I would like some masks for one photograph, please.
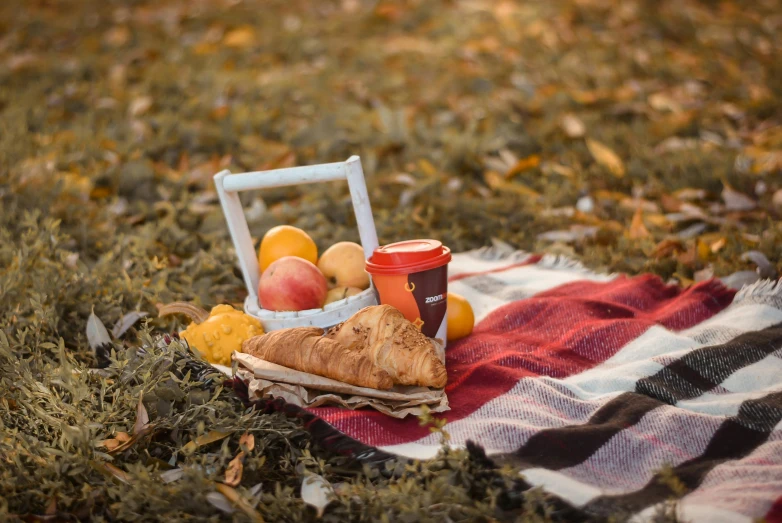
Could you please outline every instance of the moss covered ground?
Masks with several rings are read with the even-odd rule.
[[[478,452],[446,454],[408,471],[397,463],[393,474],[348,463],[314,444],[298,419],[250,411],[175,340],[161,341],[155,333],[177,331],[179,320],[155,318],[156,303],[191,301],[207,308],[219,303],[240,305],[246,293],[212,182],[212,175],[225,168],[237,172],[343,160],[354,153],[362,157],[380,242],[434,236],[457,252],[499,242],[527,251],[565,254],[597,270],[656,274],[685,285],[716,275],[734,283],[775,276],[782,265],[782,15],[779,2],[609,0],[493,1],[111,1],[8,0],[0,3],[0,514],[1,518],[189,521],[314,519],[317,513],[300,500],[302,478],[316,472],[335,484],[336,498],[323,517],[329,520],[443,520],[584,519],[535,491],[524,491],[512,470],[492,469]],[[248,222],[257,241],[270,226],[288,222],[308,231],[322,250],[336,241],[358,239],[345,185],[333,184],[244,194]],[[86,322],[92,311],[110,328],[131,310],[149,312],[146,328],[140,322],[115,341],[112,365],[96,372],[97,357],[87,343]],[[237,487],[218,486],[244,438],[255,437]],[[140,398],[151,424],[124,447],[115,448],[143,417]],[[186,452],[186,443],[209,433],[225,436]],[[181,468],[183,477],[164,483],[159,473]]]

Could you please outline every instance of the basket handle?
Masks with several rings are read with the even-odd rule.
[[[226,170],[214,175],[215,185],[239,261],[249,295],[257,304],[257,290],[260,272],[259,266],[249,229],[238,194],[241,191],[306,184],[338,180],[347,180],[357,223],[359,236],[367,260],[379,245],[360,158],[354,155],[344,162],[233,174]]]

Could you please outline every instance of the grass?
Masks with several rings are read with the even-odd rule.
[[[0,5],[0,445],[0,515],[184,521],[315,518],[297,494],[305,473],[317,472],[339,487],[324,517],[333,520],[559,520],[583,519],[537,491],[523,491],[513,471],[495,470],[475,453],[445,454],[396,476],[348,466],[315,445],[296,419],[246,412],[236,397],[213,380],[183,371],[199,364],[175,342],[163,344],[151,334],[180,328],[176,320],[154,318],[116,342],[113,366],[95,374],[96,356],[86,343],[85,326],[91,310],[109,326],[130,310],[155,311],[155,303],[185,299],[206,307],[221,303],[240,305],[246,293],[210,177],[225,167],[235,172],[343,160],[355,153],[362,157],[380,242],[435,236],[457,252],[486,245],[495,238],[527,251],[563,253],[599,270],[657,274],[685,285],[711,274],[722,277],[756,266],[740,256],[753,249],[768,257],[772,272],[782,268],[782,161],[780,25],[777,2],[559,0],[554,2],[406,1],[245,1],[75,2],[11,0]],[[255,241],[271,226],[289,222],[308,231],[322,250],[336,241],[359,240],[344,185],[331,184],[243,195]],[[245,431],[257,438],[234,502],[215,490]],[[142,397],[156,428],[113,456],[97,443],[133,429]],[[184,457],[179,449],[190,440],[216,429],[231,434]],[[185,479],[163,485],[157,474],[169,468],[186,468]]]

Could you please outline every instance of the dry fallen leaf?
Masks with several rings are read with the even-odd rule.
[[[703,210],[696,206],[688,203],[681,203],[680,212],[672,213],[665,215],[668,220],[674,223],[686,222],[696,220],[711,222],[715,220],[715,218],[708,216]]]
[[[594,211],[595,206],[595,202],[591,196],[587,195],[578,199],[576,203],[576,208],[579,212],[586,213],[590,213]]]
[[[697,222],[684,229],[677,233],[677,237],[684,240],[691,239],[700,235],[706,230],[707,226],[706,224],[701,222]]]
[[[243,463],[245,456],[244,450],[241,450],[229,464],[225,472],[225,484],[235,487],[239,485],[241,481],[243,470]],[[245,432],[240,438],[239,442],[242,447],[246,448],[248,452],[254,450],[254,435]]]
[[[144,114],[151,108],[153,103],[153,99],[149,96],[145,96],[134,99],[130,104],[128,110],[128,114],[132,117],[136,117],[140,116]]]
[[[640,208],[645,212],[652,213],[659,213],[660,209],[658,205],[654,202],[640,198],[633,198],[627,197],[622,199],[619,203],[620,207],[625,209],[632,210]]]
[[[696,249],[697,255],[699,259],[704,260],[708,259],[711,253],[710,247],[706,242],[699,238],[696,243]]]
[[[121,443],[121,442],[114,438],[110,439],[104,440],[99,443],[99,445],[104,447],[110,452],[111,452],[118,447]]]
[[[104,325],[99,318],[95,315],[93,310],[89,316],[86,327],[86,334],[88,343],[93,350],[94,351],[100,346],[104,344],[110,344],[111,340],[107,331]]]
[[[676,280],[678,280],[678,285],[685,288],[692,286],[695,282],[695,281],[679,273],[680,272],[676,272],[671,276]]]
[[[673,136],[666,139],[659,143],[653,150],[655,154],[661,154],[674,151],[693,150],[700,146],[703,147],[703,142],[701,140],[694,138],[681,138],[677,136]]]
[[[757,272],[761,278],[769,278],[774,279],[777,275],[777,271],[775,267],[762,252],[756,250],[752,250],[741,255],[741,259],[745,261],[752,261],[757,267]]]
[[[185,470],[181,468],[175,468],[163,472],[160,474],[160,478],[163,483],[171,483],[177,481],[183,477]]]
[[[101,444],[104,446],[114,445],[115,446],[121,443],[124,443],[132,439],[131,435],[125,432],[120,431],[114,434],[114,438],[102,441]]]
[[[222,494],[218,492],[210,492],[205,495],[207,501],[216,508],[221,511],[227,514],[230,514],[234,512],[234,508],[230,501]]]
[[[697,261],[697,252],[696,247],[697,246],[693,245],[682,252],[676,255],[676,258],[679,263],[689,268],[694,268]],[[682,279],[683,277],[680,273],[679,277]]]
[[[551,162],[544,162],[541,167],[541,169],[544,175],[556,174],[568,178],[573,178],[576,176],[576,172],[573,168],[563,165]]]
[[[230,486],[234,487],[238,486],[241,482],[243,471],[243,466],[244,452],[240,452],[231,461],[226,469],[224,483]]]
[[[41,58],[36,54],[28,51],[12,55],[6,60],[7,67],[13,72],[15,72],[31,68],[39,64]]]
[[[91,461],[90,464],[97,470],[107,475],[110,475],[122,482],[127,484],[130,483],[130,477],[128,473],[121,469],[109,463],[97,461]]]
[[[596,199],[600,200],[604,200],[610,202],[617,201],[621,201],[627,198],[626,194],[622,192],[605,190],[601,189],[601,190],[594,191],[593,195]]]
[[[722,237],[715,241],[710,244],[710,249],[712,253],[716,253],[718,252],[723,248],[724,248],[727,243],[727,239],[724,237]]]
[[[248,451],[253,451],[255,443],[253,434],[245,433],[240,438],[239,443],[247,448]]]
[[[511,151],[505,148],[499,151],[498,153],[501,159],[509,168],[516,164],[519,160],[517,156]]]
[[[648,102],[651,107],[657,111],[665,111],[678,113],[682,111],[682,106],[667,94],[658,92],[651,94],[648,98]]]
[[[65,266],[72,270],[76,270],[78,266],[79,254],[78,252],[74,253],[71,253],[66,256],[63,262]]]
[[[540,155],[532,155],[518,161],[505,173],[505,177],[509,178],[519,173],[539,166],[541,161]]]
[[[543,209],[540,214],[545,217],[564,217],[569,218],[575,216],[576,209],[570,205],[566,207],[561,207],[549,209]]]
[[[660,198],[660,202],[664,210],[668,213],[673,213],[681,211],[682,204],[681,200],[671,195],[666,194],[662,194]]]
[[[130,30],[125,26],[115,26],[106,31],[103,38],[104,42],[108,45],[114,47],[120,47],[127,43],[131,35]]]
[[[330,483],[321,476],[314,474],[305,478],[302,484],[301,491],[301,495],[302,501],[316,509],[318,518],[322,517],[326,507],[330,502],[329,497],[334,493]]]
[[[52,496],[52,497],[47,505],[46,509],[44,514],[47,516],[55,516],[57,512],[57,500],[56,496]]]
[[[701,270],[694,272],[694,281],[699,282],[711,279],[714,275],[714,271],[712,266],[708,264],[708,266]]]
[[[731,211],[748,211],[754,209],[756,206],[756,202],[748,196],[735,190],[725,182],[722,194],[722,198],[725,203],[726,210]]]
[[[640,239],[649,237],[650,234],[648,230],[645,226],[643,220],[643,212],[641,207],[639,206],[636,210],[631,223],[628,233],[629,238],[634,239]]]
[[[760,243],[761,239],[759,235],[750,233],[742,233],[741,236],[745,241],[747,243],[757,244]]]
[[[572,225],[569,230],[553,230],[542,233],[537,236],[537,240],[560,242],[569,243],[579,241],[587,238],[594,237],[599,229],[599,227],[595,226]]]
[[[127,82],[127,65],[123,64],[113,64],[109,70],[108,75],[108,83],[112,90],[117,91],[124,89]]]
[[[782,189],[776,190],[772,197],[772,204],[778,208],[782,208]]]
[[[597,163],[605,167],[616,177],[623,177],[625,174],[625,167],[623,162],[615,152],[607,146],[595,140],[587,139],[586,144],[591,154]]]
[[[198,447],[209,444],[224,438],[230,436],[231,432],[222,432],[213,430],[206,434],[199,436],[193,440],[184,445],[182,450],[186,455],[196,450]]]
[[[215,483],[215,486],[219,493],[221,494],[237,507],[243,511],[254,523],[263,523],[264,521],[263,517],[253,508],[253,506],[232,487],[221,483]]]
[[[728,287],[739,291],[743,286],[752,284],[758,281],[760,277],[758,273],[754,271],[738,271],[728,276],[721,278],[721,281]]]
[[[134,425],[133,432],[134,435],[140,435],[148,428],[149,422],[149,416],[147,411],[143,403],[142,398],[139,398],[137,409],[137,419]]]
[[[684,249],[682,242],[677,239],[671,238],[667,238],[658,243],[655,247],[652,254],[657,259],[661,259],[680,252]]]
[[[561,126],[566,135],[571,138],[579,138],[585,135],[586,130],[584,122],[573,114],[565,114],[560,123]]]
[[[98,445],[105,447],[110,454],[117,454],[131,447],[137,440],[139,436],[135,435],[132,436],[124,432],[117,432],[113,438],[101,441]]]
[[[223,39],[223,45],[228,46],[226,47],[240,48],[248,47],[254,45],[256,41],[256,37],[254,29],[249,26],[241,26],[226,33],[225,37]]]
[[[484,180],[491,189],[498,191],[513,193],[517,195],[534,199],[540,198],[541,194],[523,184],[515,182],[508,182],[498,172],[489,170],[484,173]]]
[[[413,187],[419,183],[417,179],[411,175],[407,173],[395,173],[382,179],[383,183],[393,183]]]
[[[671,224],[665,215],[655,213],[645,214],[645,221],[655,227],[661,229],[668,229]]]
[[[126,331],[140,319],[147,315],[149,313],[142,311],[133,311],[124,315],[117,321],[112,330],[112,336],[116,339],[120,338]]]
[[[429,161],[426,159],[420,159],[418,162],[419,167],[424,174],[428,176],[435,176],[438,172],[437,168]]]
[[[707,192],[703,189],[689,188],[684,188],[673,192],[673,196],[680,200],[699,200],[703,199],[707,196]]]

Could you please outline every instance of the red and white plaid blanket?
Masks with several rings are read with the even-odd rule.
[[[670,487],[658,479],[666,466],[688,489],[679,504],[679,517],[694,521],[782,521],[782,283],[764,281],[735,293],[716,281],[703,282],[684,290],[650,275],[634,277],[594,274],[574,262],[523,254],[499,255],[493,248],[455,255],[449,267],[449,290],[466,296],[477,314],[473,335],[448,346],[447,353],[449,412],[444,413],[453,446],[461,446],[470,440],[522,468],[523,479],[596,516],[622,509],[646,519],[673,495]],[[374,411],[318,408],[311,411],[346,434],[362,442],[399,455],[420,458],[432,457],[440,447],[440,436],[419,425],[417,418],[394,419]]]

